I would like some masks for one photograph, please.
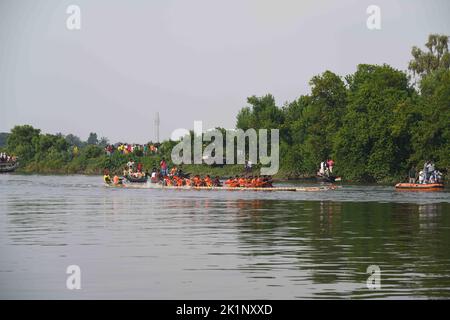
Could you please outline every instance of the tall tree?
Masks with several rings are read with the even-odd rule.
[[[427,43],[425,45],[427,52],[415,46],[413,47],[411,52],[413,59],[409,63],[409,70],[412,71],[415,76],[421,77],[439,69],[443,69],[448,70],[450,67],[450,54],[448,48],[449,37],[446,35],[433,34],[429,35]]]
[[[238,113],[237,120],[237,128],[244,129],[253,128],[257,130],[261,128],[267,129],[278,128],[283,122],[283,113],[281,109],[276,106],[274,97],[270,94],[261,97],[253,96],[247,98],[247,102],[250,106],[244,108]]]
[[[79,148],[83,146],[83,143],[79,137],[72,134],[69,134],[65,136],[66,141],[72,146],[77,146]]]
[[[407,144],[399,144],[403,137],[398,137],[398,133],[394,134],[396,113],[398,106],[407,102],[415,91],[409,87],[406,74],[387,65],[380,66],[374,65],[359,65],[356,72],[346,78],[350,89],[348,100],[348,105],[343,124],[337,135],[334,148],[339,172],[349,179],[372,181],[379,181],[392,177],[405,170]]]
[[[428,159],[436,161],[436,165],[441,169],[446,171],[450,170],[450,70],[438,70],[428,75],[422,79],[420,84],[421,94],[417,110],[418,120],[412,128],[412,140],[414,153],[411,156],[411,162],[418,164]]]
[[[33,158],[36,150],[34,146],[37,138],[39,138],[40,130],[34,128],[30,125],[25,125],[21,126],[15,126],[11,131],[8,137],[7,142],[7,148],[10,152],[19,156],[22,162],[25,162]]]
[[[91,132],[89,135],[88,140],[87,138],[87,143],[91,145],[95,145],[98,144],[98,138],[96,133]]]
[[[0,132],[0,147],[2,147],[6,146],[7,142],[7,140],[9,133],[2,132],[1,134]]]

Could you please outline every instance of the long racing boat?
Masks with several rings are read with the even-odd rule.
[[[247,187],[217,187],[195,186],[165,186],[161,184],[157,183],[142,183],[138,184],[134,183],[113,184],[105,184],[106,187],[115,188],[142,189],[154,189],[177,190],[198,190],[221,191],[264,191],[266,192],[271,191],[308,192],[320,191],[333,190],[337,188],[336,186],[332,185],[328,186],[308,187]]]

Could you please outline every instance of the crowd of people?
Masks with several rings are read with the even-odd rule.
[[[144,156],[151,154],[157,154],[158,150],[159,144],[148,143],[143,145],[138,144],[118,143],[114,145],[110,144],[104,147],[104,149],[106,154],[109,156],[113,154],[114,152],[118,152],[121,154],[130,154],[138,152],[136,151],[141,151]]]
[[[152,182],[155,183],[161,182],[162,186],[175,186],[180,187],[184,186],[191,187],[221,187],[222,185],[218,176],[213,178],[207,175],[203,178],[196,174],[194,177],[174,175],[167,175],[163,177],[160,181],[158,177],[152,177]]]
[[[234,178],[230,178],[225,181],[225,185],[229,187],[244,187],[259,188],[272,187],[272,178],[269,176],[252,176],[248,177],[242,176],[235,176]]]
[[[201,177],[199,174],[192,177],[177,173],[172,175],[171,174],[161,177],[158,176],[158,171],[152,172],[151,182],[156,183],[161,182],[165,186],[174,186],[181,187],[185,186],[190,187],[221,187],[223,186],[218,176],[213,178],[208,175]],[[237,176],[228,179],[224,182],[225,186],[231,188],[246,188],[250,187],[255,188],[259,188],[272,187],[272,181],[270,177],[266,176],[252,176],[248,177],[242,176]]]
[[[317,174],[317,175],[322,177],[325,176],[329,177],[333,172],[334,162],[332,159],[327,159],[326,161],[322,161],[320,164],[318,173]]]
[[[166,161],[163,157],[159,165],[159,169],[153,166],[151,173],[144,171],[141,163],[136,163],[131,158],[129,161],[123,171],[123,179],[115,175],[112,179],[108,170],[105,170],[104,177],[105,183],[110,184],[112,183],[116,185],[121,184],[124,178],[130,181],[130,177],[136,179],[145,179],[146,182],[149,177],[151,183],[159,183],[164,186],[174,186],[181,187],[185,186],[190,187],[222,187],[222,183],[218,176],[214,177],[207,175],[203,177],[199,175],[190,176],[190,174],[185,174],[181,168],[173,166],[170,170]],[[270,176],[234,176],[236,177],[231,177],[225,181],[224,185],[231,188],[244,187],[258,187],[256,188],[272,187],[272,180]]]
[[[130,159],[127,163],[126,167],[124,168],[123,175],[125,177],[130,177],[138,179],[141,179],[145,177],[148,177],[148,171],[144,172],[142,163],[138,162],[137,165],[134,160]]]
[[[424,164],[423,169],[418,172],[415,166],[412,166],[408,173],[409,183],[415,184],[417,182],[420,184],[427,184],[442,183],[442,173],[436,169],[433,161],[427,160]]]
[[[9,155],[3,152],[1,153],[0,154],[0,162],[3,163],[15,163],[17,160],[18,159],[14,156]]]

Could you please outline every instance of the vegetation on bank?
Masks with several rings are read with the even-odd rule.
[[[427,52],[414,46],[408,72],[399,71],[388,65],[358,65],[355,73],[342,77],[328,70],[310,79],[311,93],[279,107],[271,94],[260,97],[253,96],[248,98],[248,105],[238,112],[236,127],[245,130],[249,128],[280,129],[280,168],[277,178],[293,178],[314,176],[320,162],[328,158],[335,159],[335,172],[346,180],[370,182],[392,182],[404,179],[409,168],[413,165],[421,168],[425,160],[431,159],[444,174],[448,174],[450,167],[450,59],[447,36],[431,35],[426,44]],[[144,155],[138,152],[127,154],[113,152],[109,157],[103,150],[108,141],[105,137],[98,140],[93,132],[85,142],[73,135],[60,135],[42,134],[39,129],[25,125],[14,127],[7,136],[3,134],[0,138],[8,141],[3,151],[19,156],[22,172],[99,174],[106,168],[119,173],[130,158],[142,163],[145,169],[157,168],[162,157],[170,162],[170,153],[176,142],[167,140],[161,144],[156,154]],[[225,176],[243,173],[243,165],[228,165],[221,167],[202,165],[183,165],[184,172]]]
[[[356,72],[343,78],[330,71],[325,72],[312,78],[310,82],[312,92],[280,107],[276,106],[274,98],[270,95],[248,98],[249,107],[243,108],[237,116],[237,127],[244,129],[249,128],[280,128],[280,140],[281,170],[287,177],[316,172],[318,164],[330,157],[335,160],[335,172],[347,180],[373,182],[391,182],[405,179],[409,168],[414,165],[421,169],[425,160],[433,160],[441,171],[448,174],[450,167],[450,57],[447,36],[430,35],[426,47],[426,52],[414,47],[412,51],[413,58],[409,64],[409,74],[386,65],[358,65]]]

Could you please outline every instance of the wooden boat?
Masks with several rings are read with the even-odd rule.
[[[341,181],[341,177],[331,176],[323,176],[317,175],[317,179],[322,182],[325,182],[332,183]]]
[[[125,179],[130,182],[133,183],[146,183],[148,179],[148,178],[149,177],[145,176],[139,178],[130,176],[126,176]]]
[[[397,189],[401,189],[418,190],[439,190],[444,188],[444,184],[440,183],[417,184],[413,183],[399,183],[395,185],[396,190]]]
[[[17,162],[6,162],[4,163],[0,163],[0,173],[4,173],[13,172],[16,170],[19,165],[19,163]]]
[[[320,191],[333,190],[337,188],[336,186],[306,187],[263,187],[265,188],[257,187],[206,187],[184,186],[179,187],[177,186],[164,186],[160,184],[153,183],[139,184],[128,184],[123,184],[118,185],[110,184],[104,184],[108,187],[120,188],[143,189],[155,189],[178,190],[197,190],[220,191],[258,191],[271,192],[275,191],[300,192],[307,192]]]

